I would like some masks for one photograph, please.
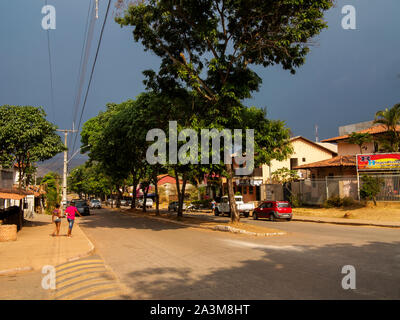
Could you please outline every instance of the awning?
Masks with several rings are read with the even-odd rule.
[[[17,188],[8,189],[2,188],[0,188],[0,199],[4,199],[19,200],[24,199],[27,195],[31,195],[35,193],[27,191],[22,190],[18,190]]]

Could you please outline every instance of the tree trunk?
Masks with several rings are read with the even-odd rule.
[[[116,208],[120,208],[120,205],[122,197],[122,193],[118,185],[117,188],[117,199]]]
[[[148,187],[146,186],[143,190],[143,212],[147,212],[147,208],[146,204],[147,200]]]
[[[114,201],[113,197],[112,186],[110,189],[110,194],[111,204],[111,208],[113,208],[113,199]]]
[[[227,179],[228,187],[228,194],[229,204],[230,208],[231,222],[239,222],[240,220],[240,216],[238,212],[236,207],[236,203],[234,198],[233,181],[233,171],[232,164],[225,164],[226,167],[228,175]]]
[[[159,208],[159,199],[158,188],[157,179],[156,177],[155,185],[156,205],[156,214],[157,216],[160,215]]]
[[[137,185],[139,185],[135,182],[134,182],[132,195],[133,197],[132,201],[131,206],[132,209],[136,208],[137,194]]]

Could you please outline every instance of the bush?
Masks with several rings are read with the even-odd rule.
[[[342,205],[342,199],[338,196],[334,196],[327,199],[324,204],[324,207],[330,208],[335,207],[341,207]]]
[[[292,194],[291,196],[290,194],[289,201],[291,205],[291,207],[296,208],[300,207],[302,206],[302,202],[300,198],[296,195]]]
[[[351,197],[347,197],[341,198],[338,196],[333,196],[326,200],[323,205],[324,208],[330,208],[337,207],[335,208],[344,207],[348,207],[352,206],[356,204],[356,201]]]
[[[355,203],[356,203],[354,199],[350,197],[344,197],[342,200],[342,206],[345,207],[349,207],[355,205]]]
[[[382,178],[365,175],[361,177],[362,185],[360,189],[360,197],[365,200],[373,200],[375,207],[376,205],[376,195],[380,194],[381,189],[384,184],[384,180]]]

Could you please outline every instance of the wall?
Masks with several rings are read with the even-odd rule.
[[[360,154],[360,149],[358,145],[346,143],[347,142],[339,142],[338,145],[338,155],[353,155]],[[363,146],[363,150],[362,153],[374,153],[375,150],[373,141],[369,143],[365,143]]]
[[[315,162],[332,158],[333,156],[332,152],[320,148],[315,145],[314,144],[300,138],[292,141],[292,146],[294,150],[293,154],[290,157],[291,159],[296,158],[298,159],[298,165],[308,164]],[[271,166],[263,165],[263,179],[264,183],[269,182],[270,174],[271,174],[278,169],[286,167],[286,168],[290,169],[290,159],[282,161],[277,161],[275,160],[271,161]],[[305,161],[302,159],[305,158]]]

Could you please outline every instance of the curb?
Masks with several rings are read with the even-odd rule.
[[[398,225],[386,225],[370,223],[357,222],[337,221],[333,221],[319,220],[311,219],[295,218],[293,217],[292,221],[307,222],[321,223],[336,224],[342,225],[359,226],[372,226],[377,227],[396,228],[400,228],[400,226]]]
[[[187,223],[172,220],[159,217],[156,217],[144,215],[143,216],[138,214],[132,213],[128,213],[135,216],[140,217],[144,217],[156,220],[173,223],[190,227],[210,230],[217,231],[229,232],[237,234],[242,234],[256,236],[277,236],[284,235],[288,234],[286,232],[264,233],[260,233],[252,232],[241,229],[236,228],[229,226],[220,225],[212,226],[203,226]]]
[[[90,247],[90,249],[86,252],[82,254],[80,254],[71,258],[67,258],[58,263],[61,264],[77,260],[81,258],[89,256],[94,253],[95,249],[95,247],[83,231],[79,226],[80,225],[76,225],[75,228],[78,226],[83,235],[89,243]],[[28,267],[20,267],[12,269],[0,270],[0,275],[4,275],[20,273],[38,270],[31,266],[26,266]]]

